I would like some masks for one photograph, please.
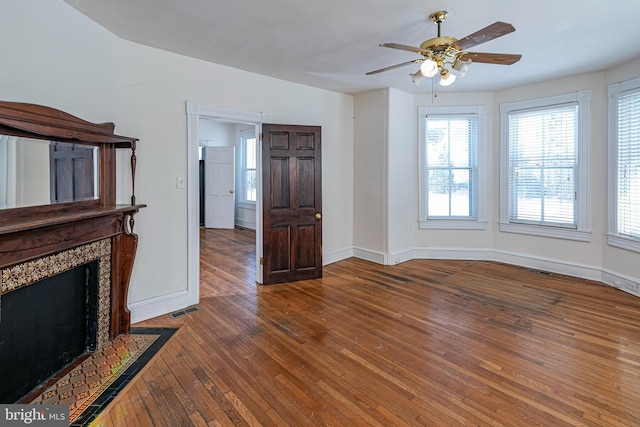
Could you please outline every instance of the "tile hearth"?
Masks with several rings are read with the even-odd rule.
[[[175,331],[175,329],[133,328],[131,334],[119,336],[99,350],[78,362],[75,367],[68,368],[21,401],[21,403],[40,404],[68,404],[70,408],[69,415],[70,425],[84,425],[102,410],[115,396],[121,390],[125,387]]]

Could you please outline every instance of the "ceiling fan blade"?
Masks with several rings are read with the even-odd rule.
[[[378,46],[392,48],[402,50],[418,53],[429,53],[430,51],[428,50],[415,47],[396,43],[383,43]]]
[[[452,47],[459,50],[465,50],[469,48],[505,35],[515,31],[515,28],[510,24],[498,21],[484,28],[453,43]]]
[[[470,59],[473,63],[482,63],[502,65],[509,65],[513,64],[521,59],[522,55],[518,54],[511,54],[489,53],[469,52],[465,52],[460,56],[460,60],[465,61]]]
[[[366,73],[366,75],[371,75],[376,74],[387,71],[404,66],[414,63],[419,63],[423,61],[420,59],[416,59],[414,60],[413,60],[398,64],[372,71]]]

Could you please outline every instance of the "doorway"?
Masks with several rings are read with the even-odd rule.
[[[200,190],[199,167],[200,125],[201,119],[209,119],[229,123],[252,125],[257,136],[261,133],[261,123],[270,121],[270,115],[262,112],[248,112],[212,106],[191,101],[186,102],[188,145],[187,171],[188,175],[187,184],[187,221],[188,237],[187,296],[189,305],[194,305],[199,302],[200,272]],[[256,249],[255,253],[256,263],[255,281],[262,284],[262,269],[258,259],[262,256],[262,220],[261,215],[256,215]],[[262,185],[260,177],[260,161],[257,165],[256,194],[256,212],[261,212],[262,208],[261,196],[262,192]],[[260,148],[258,144],[258,159],[261,155]]]

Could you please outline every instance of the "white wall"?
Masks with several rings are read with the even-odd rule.
[[[2,99],[6,101],[29,102],[51,106],[93,122],[116,121],[114,114],[119,102],[120,88],[117,82],[120,67],[118,43],[114,36],[85,17],[62,1],[35,0],[27,2],[19,0],[3,0],[0,4],[0,50],[4,56],[0,86]]]
[[[384,264],[386,255],[387,203],[386,175],[387,171],[387,152],[388,90],[377,90],[363,93],[355,96],[354,129],[354,160],[353,165],[354,175],[353,179],[354,193],[352,202],[354,219],[353,243],[355,256]]]
[[[201,119],[198,126],[199,136],[199,144],[202,146],[235,146],[237,136],[236,133],[236,125],[231,123],[223,123],[207,119]]]
[[[390,88],[388,93],[389,101],[387,156],[388,163],[387,184],[387,216],[388,220],[387,239],[387,250],[389,257],[386,264],[396,264],[412,258],[418,212],[417,196],[418,192],[417,119],[414,104],[414,96],[408,93]]]
[[[326,260],[339,259],[352,244],[353,224],[353,176],[353,98],[349,96],[265,77],[150,48],[119,39],[59,0],[4,0],[0,7],[0,45],[5,65],[0,83],[0,92],[4,100],[37,103],[52,106],[94,122],[114,121],[117,133],[138,138],[136,187],[137,201],[148,205],[136,218],[136,228],[140,241],[129,293],[133,319],[137,321],[136,310],[152,303],[161,311],[164,299],[187,290],[187,202],[185,189],[176,189],[176,176],[187,176],[187,131],[185,101],[192,100],[211,105],[248,111],[264,111],[270,113],[274,123],[322,125],[323,175],[323,252]],[[127,153],[121,153],[118,179],[119,201],[128,200]]]

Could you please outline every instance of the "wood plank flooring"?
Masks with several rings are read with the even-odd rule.
[[[176,320],[164,315],[135,326],[180,326],[180,330],[148,365],[144,372],[128,386],[98,418],[96,425],[111,426],[307,426],[417,426],[640,426],[640,299],[598,283],[489,262],[414,260],[397,266],[382,266],[353,258],[325,266],[323,279],[267,286],[254,285],[254,234],[245,230],[207,230],[202,232],[202,286],[200,310]]]

